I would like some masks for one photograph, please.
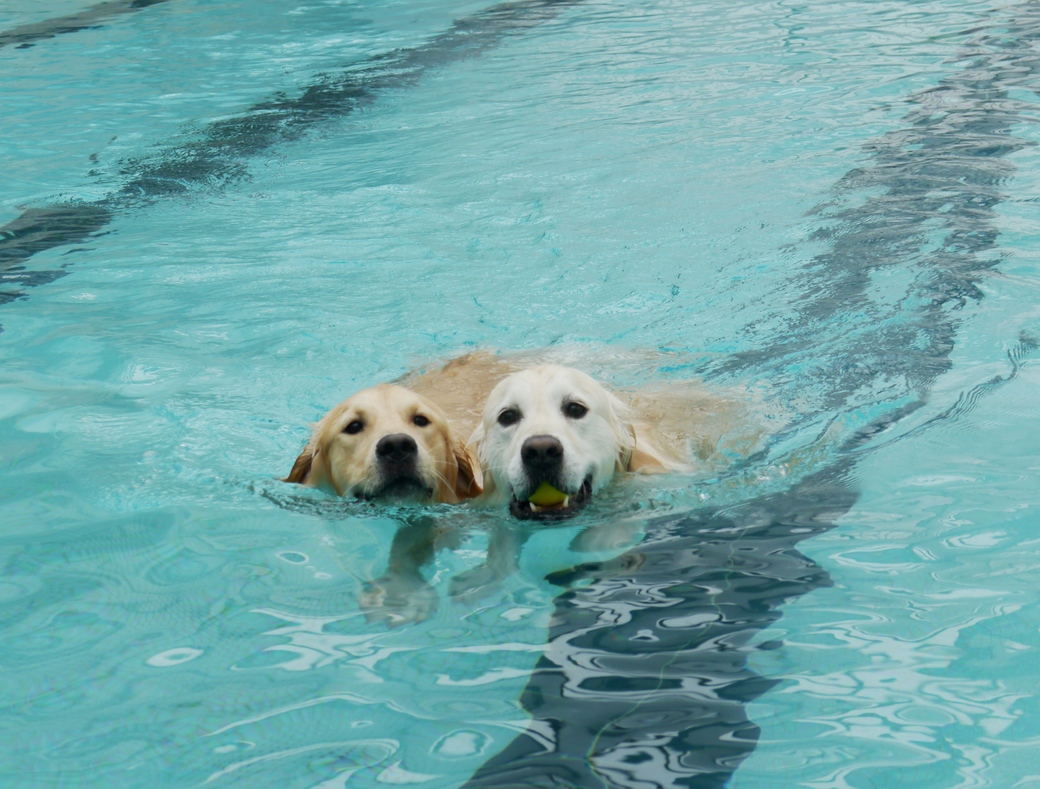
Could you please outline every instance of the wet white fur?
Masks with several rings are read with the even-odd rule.
[[[628,407],[591,377],[575,369],[554,365],[542,365],[517,372],[503,379],[492,391],[485,405],[482,419],[471,439],[484,473],[484,494],[480,501],[491,503],[508,501],[513,495],[529,495],[532,485],[526,475],[521,456],[522,444],[528,437],[546,435],[556,437],[563,446],[563,493],[575,494],[585,479],[591,476],[593,492],[608,484],[616,472],[627,468],[633,449],[634,437]],[[503,426],[498,423],[499,414],[508,409],[517,409],[523,416],[515,425]],[[580,420],[566,416],[564,409],[569,402],[579,402],[589,411]]]

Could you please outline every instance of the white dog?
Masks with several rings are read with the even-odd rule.
[[[482,420],[471,438],[484,474],[484,493],[480,501],[489,504],[508,501],[512,513],[519,518],[560,518],[569,516],[612,479],[617,471],[653,471],[682,470],[686,463],[654,443],[645,424],[633,420],[633,410],[588,375],[572,368],[555,365],[541,365],[511,374],[499,382],[487,399]]]

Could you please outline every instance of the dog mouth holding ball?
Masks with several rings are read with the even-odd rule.
[[[509,506],[510,513],[520,520],[558,520],[572,516],[588,501],[591,495],[594,472],[590,471],[575,489],[567,480],[564,445],[553,435],[536,435],[525,439],[520,450],[521,463],[524,477],[512,490]],[[574,403],[571,410],[576,411],[584,407]]]

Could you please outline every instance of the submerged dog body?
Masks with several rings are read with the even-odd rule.
[[[432,400],[401,386],[384,384],[357,393],[330,410],[315,427],[312,437],[297,459],[286,481],[322,488],[338,495],[362,498],[457,503],[482,492],[482,476],[479,465],[462,440],[454,434],[445,415]]]
[[[512,513],[518,517],[564,517],[574,512],[587,498],[607,484],[617,471],[659,471],[684,469],[685,465],[680,458],[655,445],[645,427],[635,419],[632,409],[588,375],[572,368],[549,364],[537,366],[508,375],[495,386],[487,400],[482,419],[472,438],[484,475],[484,503],[509,502]]]

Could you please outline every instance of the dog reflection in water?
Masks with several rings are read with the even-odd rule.
[[[434,563],[435,555],[442,550],[456,550],[463,545],[464,535],[452,522],[449,514],[400,514],[389,553],[386,570],[379,578],[363,583],[358,599],[362,610],[369,621],[382,621],[391,627],[424,621],[435,613],[440,603],[439,592],[424,578],[423,569]],[[470,569],[456,574],[448,582],[447,597],[469,608],[501,592],[505,580],[518,573],[521,552],[532,534],[530,525],[503,520],[487,525],[488,544],[484,561]],[[588,526],[571,541],[570,549],[578,554],[596,552],[598,558],[607,553],[606,559],[595,564],[597,572],[609,574],[634,569],[642,563],[642,555],[626,550],[634,546],[642,526],[632,518],[605,526]],[[555,567],[547,563],[548,556],[533,561],[545,569],[538,572],[538,579],[551,573],[567,572],[573,569],[573,561]],[[579,562],[585,568],[589,563]]]

